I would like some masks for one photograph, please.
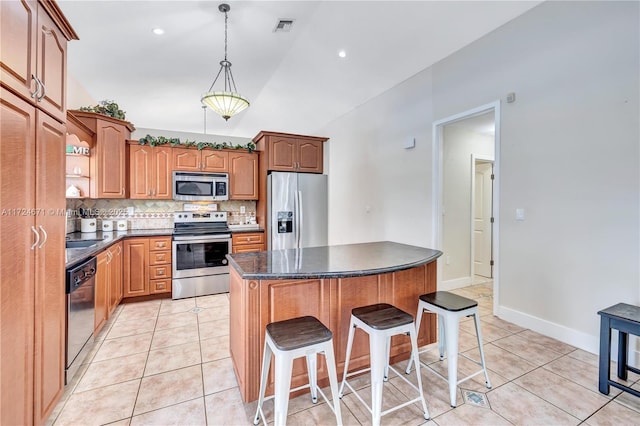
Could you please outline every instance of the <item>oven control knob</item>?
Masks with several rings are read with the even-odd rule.
[[[223,259],[222,262],[223,265],[226,265],[228,263],[227,259]]]

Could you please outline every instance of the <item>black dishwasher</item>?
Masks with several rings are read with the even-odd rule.
[[[70,382],[85,358],[91,346],[90,341],[93,335],[95,308],[95,277],[97,264],[96,259],[93,257],[80,264],[67,269],[66,276],[66,325],[65,385]]]

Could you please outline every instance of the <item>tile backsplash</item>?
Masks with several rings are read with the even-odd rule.
[[[98,226],[101,227],[101,220],[128,220],[128,229],[157,229],[173,227],[173,212],[183,210],[183,202],[158,200],[105,199],[67,199],[67,233],[79,230],[80,209],[86,209],[90,216],[98,219]],[[247,223],[248,217],[255,217],[256,207],[256,201],[226,201],[217,203],[219,211],[228,211],[228,224],[234,224]],[[245,213],[239,213],[244,206]]]

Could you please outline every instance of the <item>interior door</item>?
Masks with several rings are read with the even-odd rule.
[[[481,162],[477,161],[475,169],[475,182],[474,229],[474,266],[475,274],[492,279],[492,225],[491,221],[492,213],[492,185],[493,163],[489,162]]]

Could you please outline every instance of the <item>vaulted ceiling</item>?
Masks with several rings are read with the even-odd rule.
[[[207,110],[207,133],[246,137],[251,137],[263,130],[311,134],[337,118],[534,7],[540,1],[229,1],[228,56],[239,92],[250,100],[251,107],[226,122],[211,110]],[[78,1],[58,0],[59,4],[81,39],[68,46],[68,71],[94,100],[114,99],[127,114],[127,119],[138,127],[201,133],[205,123],[200,98],[213,82],[224,54],[224,14],[218,11],[218,1]],[[293,19],[294,23],[289,32],[273,32],[279,19]],[[154,35],[153,28],[163,28],[164,35]],[[346,52],[345,59],[338,56],[340,49]]]

